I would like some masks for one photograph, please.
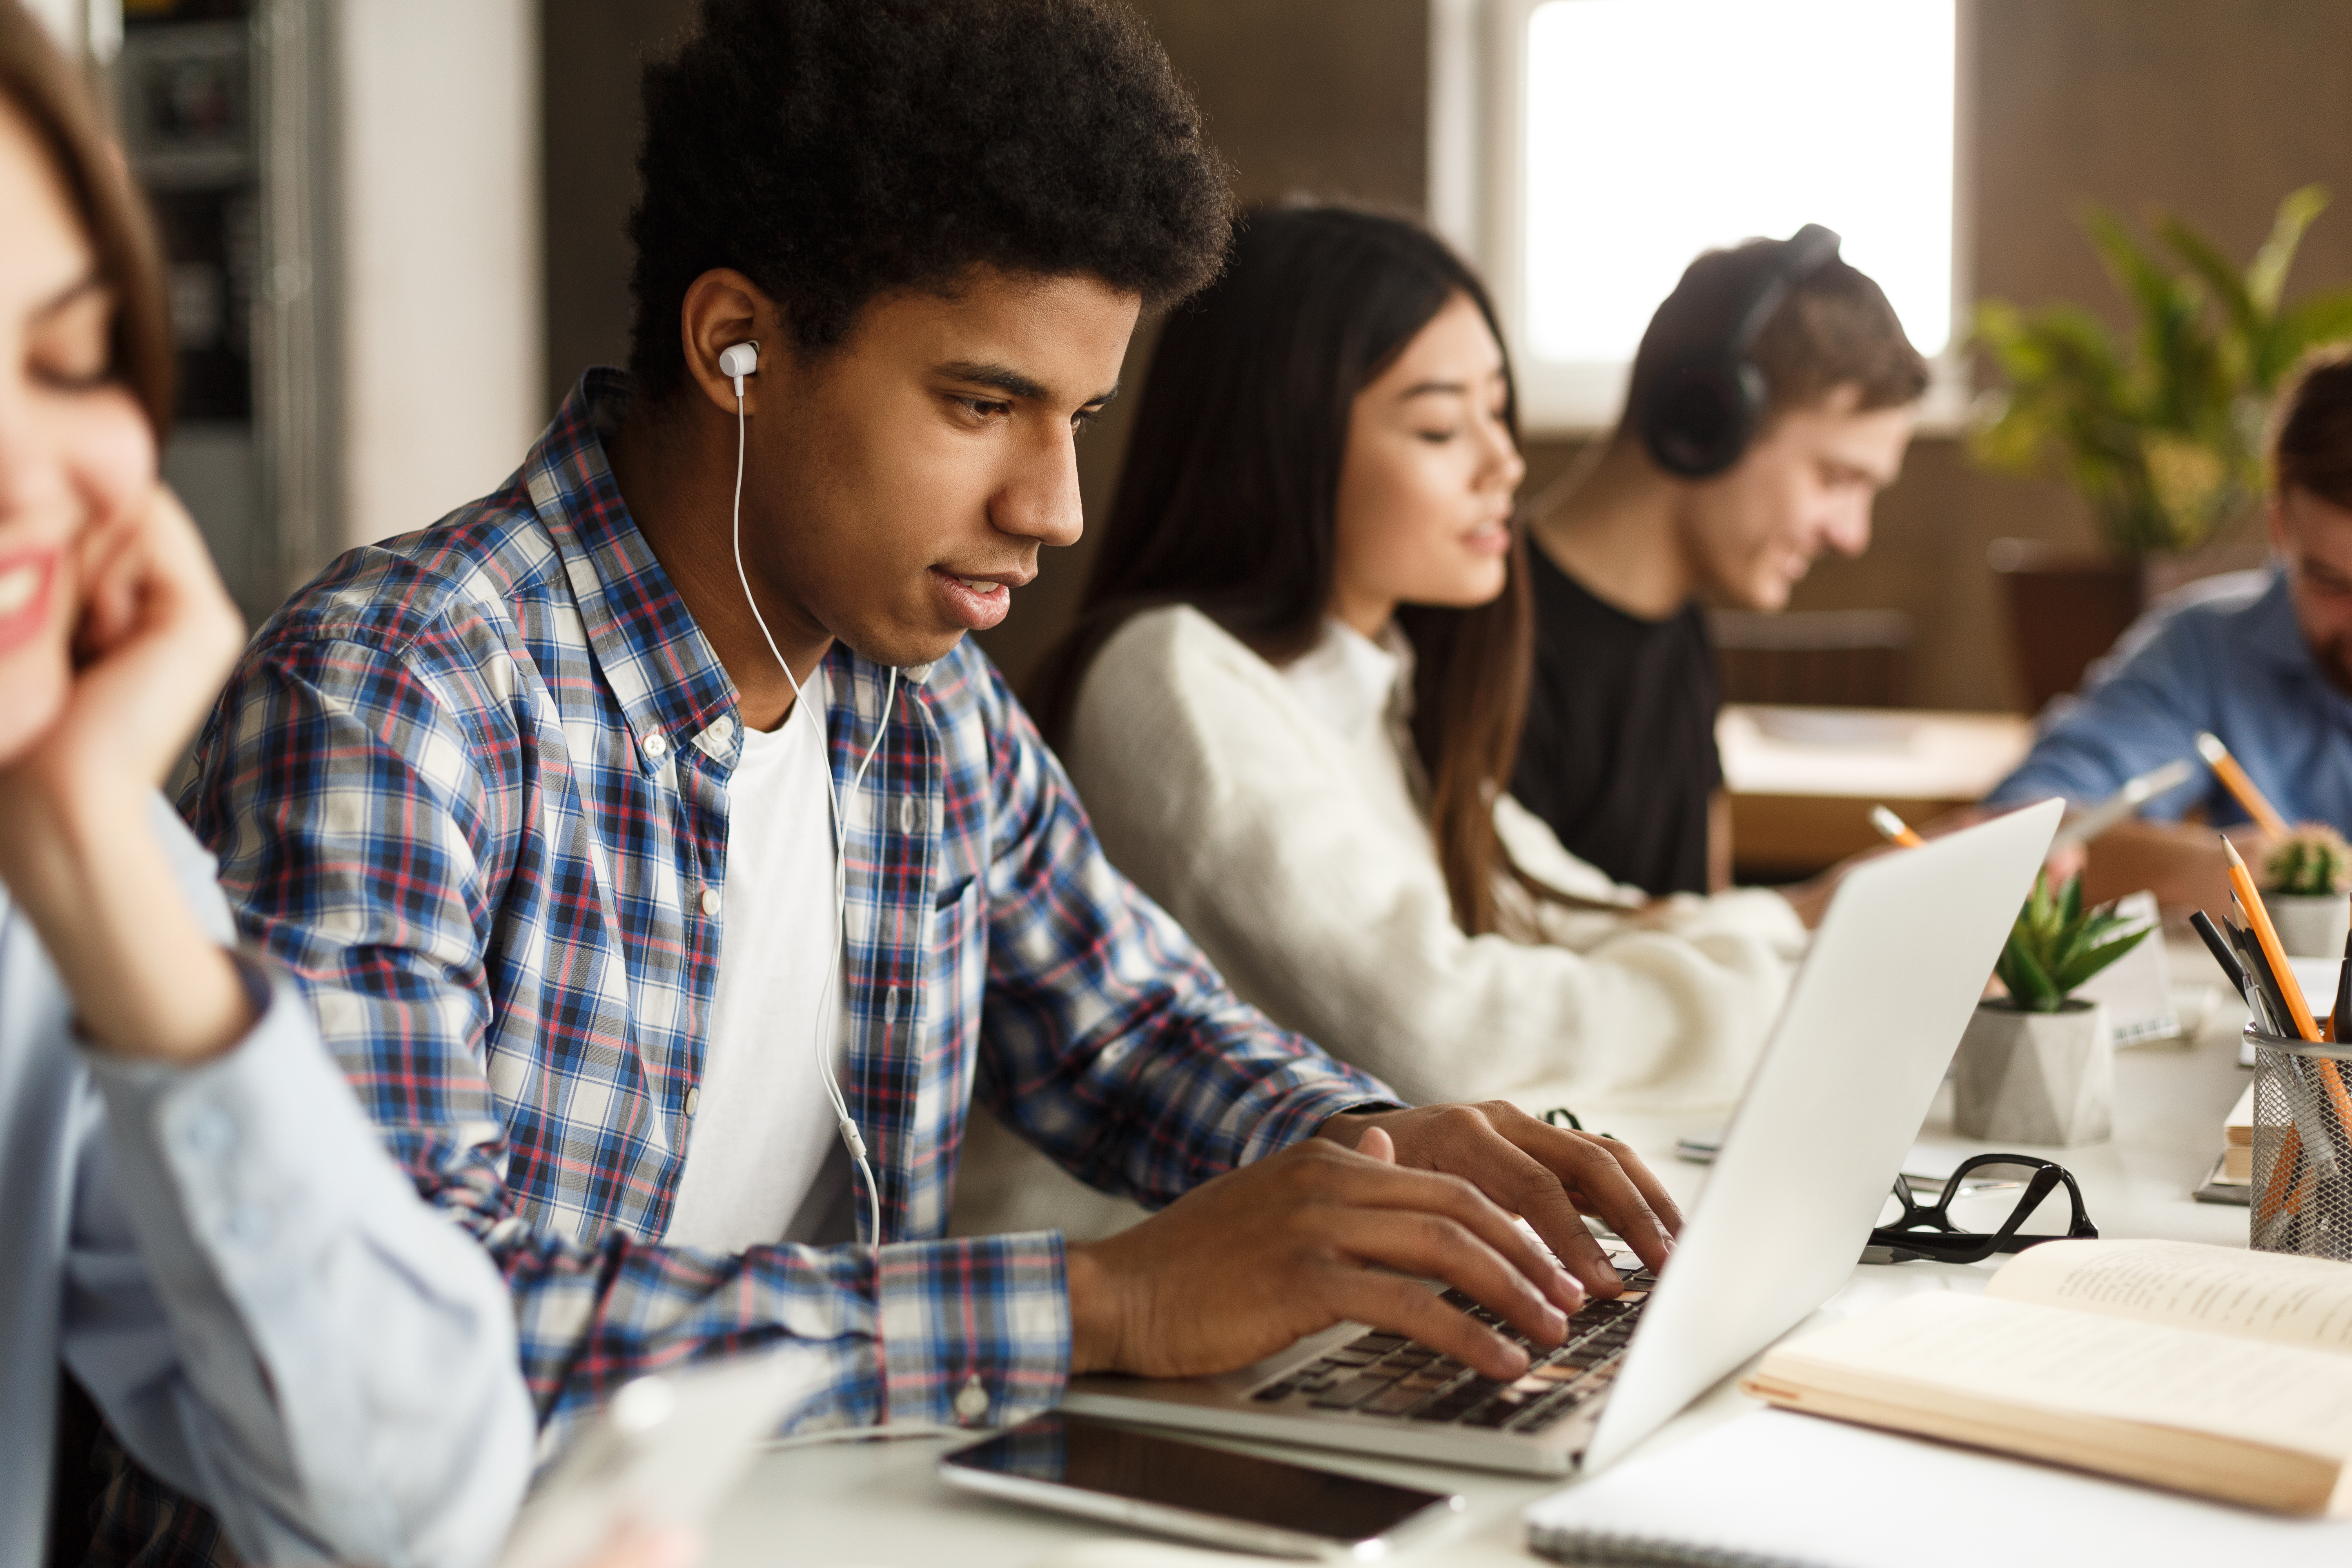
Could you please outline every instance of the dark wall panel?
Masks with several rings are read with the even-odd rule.
[[[623,228],[635,195],[634,165],[638,132],[638,74],[642,55],[688,24],[692,0],[547,0],[541,8],[548,393],[551,414],[586,365],[621,362],[625,356],[630,310],[627,289],[629,257]]]

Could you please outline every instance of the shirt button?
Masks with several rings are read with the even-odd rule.
[[[707,886],[701,893],[699,902],[703,913],[707,916],[715,918],[719,914],[722,905],[721,894],[718,889]]]
[[[227,1152],[234,1141],[234,1129],[227,1114],[216,1107],[206,1107],[189,1118],[184,1123],[181,1136],[182,1148],[188,1153],[202,1157],[217,1156]]]
[[[656,731],[646,738],[643,748],[647,756],[658,759],[665,754],[668,747],[668,743],[665,735]]]
[[[709,727],[710,732],[718,742],[723,744],[729,741],[733,731],[733,721],[728,716],[722,715],[713,721]]]
[[[698,1087],[689,1089],[684,1103],[686,1115],[690,1118],[696,1115],[698,1106],[699,1090]]]
[[[917,816],[916,800],[910,792],[902,796],[899,816],[899,826],[902,834],[910,835],[914,833]]]
[[[978,1374],[971,1374],[955,1396],[953,1406],[956,1415],[967,1425],[978,1423],[987,1415],[992,1401]]]

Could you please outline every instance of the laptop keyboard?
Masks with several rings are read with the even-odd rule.
[[[1535,1434],[1590,1405],[1612,1381],[1654,1279],[1645,1269],[1624,1274],[1625,1293],[1612,1300],[1590,1300],[1570,1321],[1566,1341],[1557,1348],[1542,1347],[1463,1293],[1449,1289],[1440,1299],[1528,1350],[1532,1359],[1527,1373],[1508,1382],[1487,1378],[1452,1357],[1400,1335],[1371,1332],[1252,1393],[1253,1400],[1272,1404],[1305,1394],[1310,1409],[1517,1434]]]

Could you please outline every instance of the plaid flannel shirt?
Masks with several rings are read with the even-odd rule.
[[[424,531],[347,553],[278,611],[251,646],[202,736],[181,807],[220,858],[220,879],[250,937],[298,976],[351,1080],[420,1188],[487,1245],[514,1291],[525,1372],[544,1421],[562,1426],[627,1374],[705,1354],[796,1341],[827,1358],[829,1386],[801,1421],[1019,1419],[1055,1401],[1068,1373],[1070,1314],[1057,1234],[943,1239],[967,1106],[975,1095],[1084,1181],[1153,1205],[1308,1134],[1329,1114],[1394,1097],[1238,1001],[1179,927],[1106,862],[1064,773],[987,658],[967,643],[929,669],[905,670],[866,783],[848,788],[880,720],[887,671],[837,646],[828,656],[830,759],[847,815],[846,1094],[872,1153],[887,1245],[759,1247],[735,1257],[662,1246],[690,1132],[725,921],[728,781],[741,742],[735,688],[625,509],[603,453],[629,391],[618,372],[590,371],[507,488]]]

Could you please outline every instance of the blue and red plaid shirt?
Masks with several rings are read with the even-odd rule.
[[[968,1104],[976,1097],[1085,1181],[1154,1205],[1307,1135],[1335,1111],[1394,1097],[1239,1002],[1180,928],[1107,863],[1064,773],[990,662],[968,643],[929,669],[906,671],[864,787],[848,787],[880,719],[887,671],[837,645],[828,656],[830,758],[847,813],[846,1095],[872,1152],[887,1246],[766,1246],[731,1256],[661,1246],[685,1163],[726,916],[729,779],[742,743],[735,688],[623,505],[603,448],[630,395],[625,376],[590,371],[508,487],[424,531],[347,553],[287,604],[257,637],[205,731],[181,807],[220,858],[220,879],[247,932],[305,986],[345,1071],[420,1188],[487,1245],[514,1291],[525,1372],[545,1421],[562,1426],[628,1374],[706,1354],[796,1342],[826,1358],[830,1384],[802,1422],[949,1421],[975,1378],[994,1420],[1018,1419],[1055,1402],[1067,1376],[1070,1314],[1057,1234],[943,1238]]]

